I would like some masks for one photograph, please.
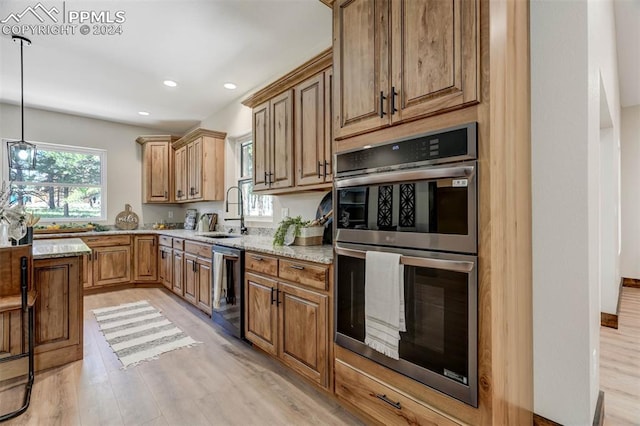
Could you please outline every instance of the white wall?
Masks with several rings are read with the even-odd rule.
[[[613,8],[610,0],[583,2],[559,2],[544,0],[531,0],[531,38],[532,156],[534,352],[534,412],[559,423],[570,425],[591,424],[599,389],[599,336],[601,260],[600,239],[600,75],[606,92],[613,125],[612,141],[619,139],[620,117]]]
[[[623,277],[640,279],[640,148],[640,106],[622,108],[621,150],[622,174],[622,241],[621,272]]]
[[[151,223],[162,220],[182,222],[184,217],[183,208],[172,204],[166,206],[142,204],[141,180],[142,182],[141,147],[135,141],[137,136],[145,134],[167,134],[165,132],[152,129],[36,109],[25,108],[25,140],[103,149],[107,151],[107,219],[104,223],[113,225],[116,215],[124,209],[125,204],[130,204],[142,223]],[[20,106],[0,104],[0,138],[20,139]],[[0,177],[6,164],[3,160],[0,165]],[[168,211],[174,212],[174,219],[168,219]]]

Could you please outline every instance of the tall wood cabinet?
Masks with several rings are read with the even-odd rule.
[[[144,203],[169,203],[175,201],[174,194],[174,181],[173,177],[174,159],[174,154],[171,143],[178,139],[178,137],[167,135],[149,135],[137,137],[136,142],[142,146],[142,189],[143,193],[142,198]]]
[[[336,140],[410,120],[444,112],[479,101],[479,23],[478,0],[338,0],[334,5],[334,43],[335,101],[334,131]]]
[[[189,133],[176,141],[172,145],[175,150],[175,174],[174,178],[175,192],[175,201],[182,202],[218,201],[224,200],[224,144],[226,133],[199,128]]]
[[[330,387],[330,364],[329,360],[331,351],[330,334],[332,320],[329,315],[331,299],[330,266],[267,256],[260,253],[246,252],[245,259],[245,329],[246,338],[259,348],[276,357],[291,368],[322,387]]]

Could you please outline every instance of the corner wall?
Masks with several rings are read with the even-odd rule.
[[[623,277],[640,279],[640,192],[638,188],[640,181],[640,106],[622,108],[621,120],[622,124],[621,133],[622,192],[622,236],[621,273]]]

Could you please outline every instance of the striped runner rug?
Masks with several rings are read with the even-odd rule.
[[[92,311],[106,340],[125,368],[139,363],[146,360],[157,359],[160,354],[184,347],[189,347],[202,342],[197,342],[167,319],[155,308],[146,301],[142,301],[110,307],[97,309]]]

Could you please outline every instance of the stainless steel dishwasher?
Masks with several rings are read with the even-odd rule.
[[[212,297],[213,301],[212,318],[213,322],[220,325],[229,333],[244,340],[244,250],[217,244],[212,247],[212,262],[214,270],[212,276]],[[217,290],[219,295],[219,304],[215,303]],[[216,283],[220,288],[216,289]]]

